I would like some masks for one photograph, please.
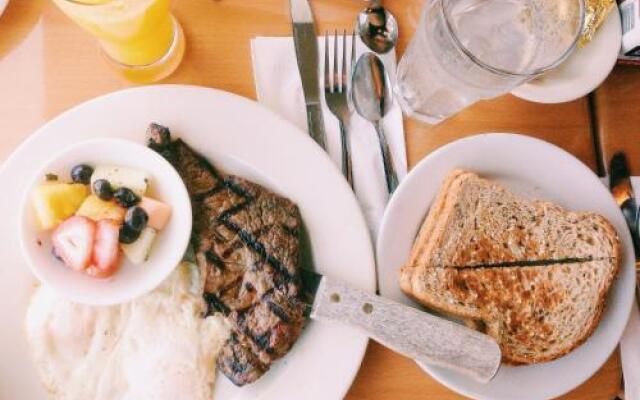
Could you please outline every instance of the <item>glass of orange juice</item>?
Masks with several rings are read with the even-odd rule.
[[[185,44],[184,34],[180,25],[170,11],[170,0],[52,0],[60,9],[79,25],[98,39],[104,52],[112,65],[129,80],[140,83],[155,82],[168,76],[178,67],[184,54]]]

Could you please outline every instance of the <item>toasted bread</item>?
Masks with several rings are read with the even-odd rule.
[[[525,364],[549,361],[568,353],[586,340],[595,329],[601,317],[605,302],[605,297],[617,273],[618,265],[616,259],[527,267],[425,268],[420,276],[413,280],[410,295],[422,304],[444,313],[481,322],[486,328],[486,333],[495,338],[501,348],[504,362],[512,364]]]
[[[567,211],[549,202],[529,200],[508,191],[497,183],[481,178],[474,173],[457,170],[447,177],[419,233],[409,260],[400,273],[400,286],[404,292],[421,303],[438,311],[479,322],[500,344],[505,362],[518,364],[548,361],[564,355],[588,338],[599,322],[607,293],[617,274],[620,258],[619,240],[613,227],[605,218],[595,213]]]
[[[469,172],[454,171],[446,180],[443,188],[427,218],[416,241],[408,265],[455,266],[489,265],[522,260],[598,259],[618,256],[618,243],[616,232],[604,217],[590,212],[570,212],[547,201],[531,201],[508,191],[500,185]]]

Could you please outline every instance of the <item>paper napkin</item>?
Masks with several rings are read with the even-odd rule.
[[[297,126],[303,133],[308,135],[304,97],[292,37],[256,37],[251,43],[254,74],[258,101]],[[373,238],[375,239],[388,197],[379,145],[375,129],[370,123],[354,113],[348,131],[352,162],[353,177],[356,195],[366,219]],[[384,121],[384,127],[399,180],[405,177],[407,169],[402,113],[396,101]],[[341,155],[339,123],[327,107],[323,100],[323,116],[325,124],[327,150],[337,167],[341,172]],[[381,57],[393,83],[396,66],[395,53],[391,52]],[[323,76],[324,54],[324,37],[318,38],[320,73],[319,77]],[[367,50],[365,45],[358,40],[356,46],[356,59]],[[347,54],[350,54],[351,37],[347,38]],[[330,52],[333,52],[333,40],[330,40]],[[323,83],[321,77],[320,84],[322,89]],[[340,36],[339,43],[343,43]]]
[[[625,400],[640,400],[640,312],[636,301],[634,303],[629,321],[620,343],[621,359],[622,367],[624,378]],[[636,196],[636,200],[640,205],[640,177],[631,177],[632,183]]]

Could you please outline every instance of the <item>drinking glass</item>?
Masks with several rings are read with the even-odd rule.
[[[573,51],[580,36],[584,20],[584,0],[426,0],[417,30],[399,64],[395,91],[404,113],[430,124],[437,123],[479,100],[492,98],[505,93],[558,65]]]
[[[52,0],[60,9],[79,25],[98,39],[105,54],[112,65],[129,80],[140,83],[153,82],[164,78],[171,74],[180,63],[184,53],[185,44],[184,35],[180,25],[170,12],[170,0]]]

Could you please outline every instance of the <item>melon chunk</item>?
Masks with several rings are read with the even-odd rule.
[[[95,181],[99,179],[105,179],[110,183],[113,190],[124,187],[128,188],[141,197],[146,193],[149,177],[148,172],[133,168],[118,166],[98,166],[94,171],[91,177],[91,182],[92,186]]]
[[[36,215],[41,228],[45,230],[52,229],[74,214],[88,195],[88,189],[85,185],[72,183],[45,182],[37,186],[34,190],[32,200]]]
[[[130,244],[120,244],[125,255],[133,264],[138,265],[144,263],[148,258],[154,241],[157,234],[156,230],[148,226],[142,230],[142,231],[138,239],[134,242]]]
[[[99,198],[95,195],[90,195],[85,200],[77,211],[75,215],[87,217],[97,222],[104,219],[110,219],[120,224],[124,221],[126,210],[113,201],[106,201]]]
[[[144,209],[147,214],[149,218],[146,225],[157,230],[162,230],[167,223],[170,217],[171,213],[171,206],[165,203],[144,196],[139,204],[140,207]]]

